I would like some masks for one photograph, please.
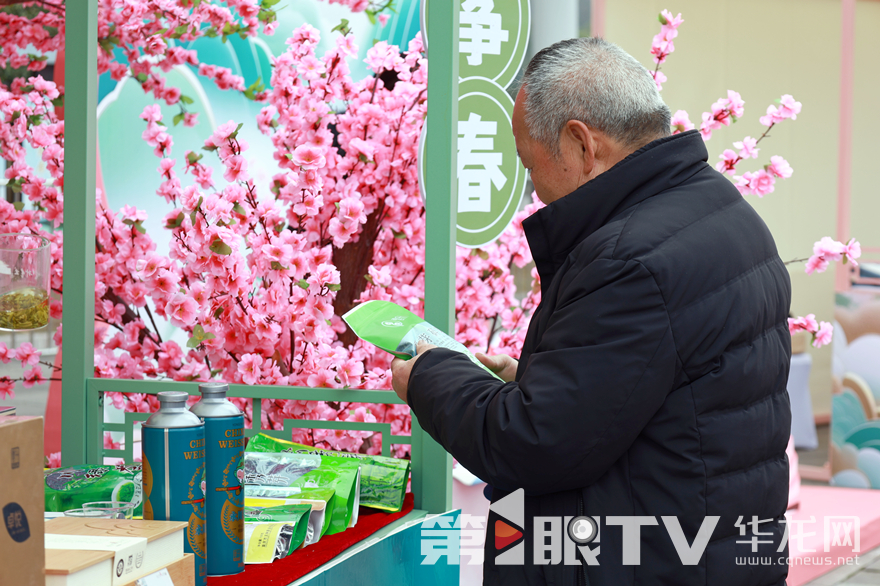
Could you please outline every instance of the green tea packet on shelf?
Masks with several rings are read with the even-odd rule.
[[[136,502],[134,516],[141,516],[143,495],[141,463],[98,466],[83,465],[61,468],[44,470],[45,510],[49,512],[63,512],[71,509],[80,508],[86,503],[98,501]]]
[[[307,504],[298,504],[267,507],[245,506],[244,518],[245,524],[258,523],[282,523],[293,527],[287,549],[287,555],[304,545],[307,539],[309,531],[314,529],[309,527],[309,519],[311,511],[311,506]]]
[[[318,541],[330,529],[331,514],[328,513],[335,507],[335,491],[331,488],[309,488],[245,485],[245,507],[258,507],[262,508],[289,505],[308,505],[310,509],[308,520],[309,531],[306,536],[305,545],[309,545]]]
[[[332,507],[329,512],[331,518],[326,534],[335,534],[355,525],[358,516],[360,481],[360,468],[357,460],[341,458],[324,458],[318,455],[304,454],[246,452],[244,466],[244,484],[265,487],[289,487],[302,489],[321,488],[332,488],[335,493]]]
[[[440,347],[446,348],[462,353],[477,365],[496,378],[501,379],[482,364],[465,346],[410,311],[391,302],[382,300],[371,300],[355,306],[341,317],[358,337],[399,358],[408,359],[416,355],[417,343],[421,341]]]
[[[335,458],[356,459],[360,465],[360,505],[385,511],[396,512],[401,511],[409,477],[411,464],[409,460],[364,454],[324,450],[272,437],[265,434],[258,434],[250,439],[246,448],[247,452],[293,453],[319,455],[325,458]]]

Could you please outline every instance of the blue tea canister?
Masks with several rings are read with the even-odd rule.
[[[144,504],[142,517],[146,519],[188,522],[184,550],[195,555],[195,585],[205,586],[207,581],[207,569],[205,488],[205,425],[198,417],[186,409],[187,392],[158,392],[160,407],[144,424],[142,430]]]
[[[190,408],[191,412],[204,420],[206,445],[206,476],[207,544],[211,553],[207,561],[207,576],[218,576],[236,574],[244,571],[244,522],[243,511],[244,499],[242,481],[243,476],[244,436],[244,414],[227,398],[228,384],[218,382],[200,383],[201,400]]]

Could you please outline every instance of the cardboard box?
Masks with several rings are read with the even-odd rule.
[[[43,586],[45,553],[44,546],[43,435],[43,419],[39,417],[23,417],[12,416],[0,418],[0,502],[4,526],[0,531],[0,564],[4,583],[26,586]]]

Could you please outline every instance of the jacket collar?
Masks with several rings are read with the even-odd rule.
[[[708,153],[700,133],[694,130],[656,140],[634,152],[608,170],[564,197],[541,209],[523,221],[523,227],[544,288],[549,285],[556,272],[577,245],[621,212],[661,192],[677,185],[705,167]]]

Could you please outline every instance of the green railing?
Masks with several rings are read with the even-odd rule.
[[[154,394],[164,390],[182,390],[196,395],[197,383],[144,380],[94,379],[95,218],[97,70],[97,0],[67,1],[65,126],[64,323],[62,433],[62,456],[64,465],[102,462],[104,456],[132,459],[135,422],[145,420],[149,414],[125,413],[125,423],[105,423],[103,419],[104,392],[118,392]],[[428,124],[432,129],[426,144],[426,158],[432,162],[426,170],[426,191],[429,201],[426,217],[425,318],[450,334],[454,328],[456,157],[458,85],[458,2],[432,2],[427,7],[431,47]],[[416,507],[436,514],[451,509],[451,457],[422,430],[413,416],[411,436],[392,436],[389,424],[285,419],[284,431],[268,430],[271,435],[289,438],[293,428],[369,430],[382,433],[383,454],[388,454],[391,444],[412,444],[412,484]],[[252,398],[254,426],[260,427],[262,398],[390,404],[401,403],[392,391],[231,385],[230,396]],[[123,450],[104,450],[103,431],[125,433]],[[250,429],[248,435],[259,433],[261,429]]]

